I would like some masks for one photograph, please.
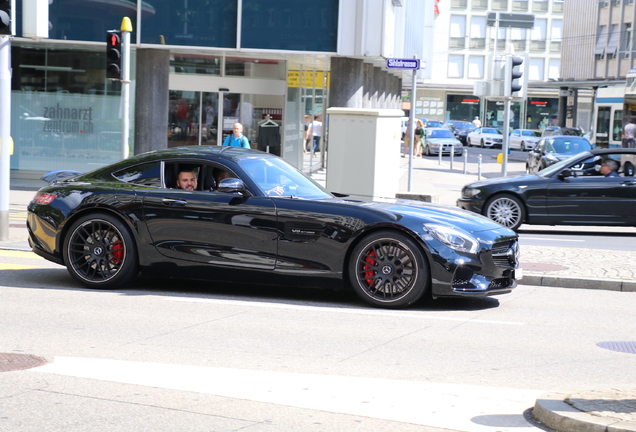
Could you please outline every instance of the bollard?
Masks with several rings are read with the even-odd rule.
[[[454,146],[451,146],[450,151],[450,167],[451,171],[453,169],[454,155],[455,151],[454,150]]]
[[[443,145],[440,145],[438,148],[439,154],[438,152],[439,156],[438,161],[438,165],[441,165],[442,161]]]
[[[468,156],[468,152],[465,148],[463,151],[464,164],[463,169],[463,174],[467,174],[467,168]]]
[[[482,156],[483,155],[479,154],[478,159],[478,180],[481,180],[482,166]]]

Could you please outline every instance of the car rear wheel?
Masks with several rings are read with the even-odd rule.
[[[71,276],[84,285],[90,288],[108,289],[122,286],[131,281],[138,273],[138,259],[136,247],[133,238],[128,230],[120,220],[113,216],[101,213],[95,213],[79,218],[70,228],[64,242],[63,251],[66,266]]]
[[[349,263],[349,274],[351,284],[358,296],[371,305],[389,308],[405,307],[419,300],[427,290],[429,277],[428,266],[426,259],[416,243],[408,237],[397,232],[385,231],[380,231],[364,238],[354,249]]]
[[[525,221],[526,214],[524,206],[520,199],[512,195],[497,195],[489,200],[484,207],[484,215],[490,219],[504,226],[513,230],[517,230],[521,224]]]

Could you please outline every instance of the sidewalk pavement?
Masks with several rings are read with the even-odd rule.
[[[553,247],[524,245],[522,240],[521,263],[524,273],[521,283],[525,285],[570,288],[599,289],[636,292],[636,271],[633,265],[636,260],[636,252],[573,248],[569,246]],[[636,432],[636,388],[631,388],[617,389],[596,389],[580,392],[548,393],[537,399],[532,416],[542,424],[559,432]],[[469,164],[464,169],[463,158],[455,158],[452,171],[447,155],[440,163],[438,158],[413,158],[412,163],[410,191],[408,182],[409,158],[401,159],[401,174],[399,196],[417,199],[454,206],[463,186],[478,179],[478,169],[476,164]],[[39,178],[43,173],[31,172],[13,172],[11,178],[10,211],[26,212],[26,207],[37,189],[45,185]],[[24,218],[19,217],[14,220],[10,219],[9,238],[0,242],[0,250],[30,250]],[[304,171],[310,174],[315,180],[324,185],[326,180],[326,170],[319,167],[319,159],[306,156]],[[525,154],[513,154],[509,158],[507,175],[519,175],[525,172]],[[501,165],[489,163],[483,165],[482,178],[501,177]],[[571,231],[614,232],[616,228],[592,228],[582,227]],[[533,227],[532,229],[563,232],[569,227]],[[636,342],[632,342],[623,352],[636,354]],[[620,229],[629,233],[636,233],[636,228]],[[521,226],[521,233],[530,226]]]

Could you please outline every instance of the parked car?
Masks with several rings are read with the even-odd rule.
[[[583,151],[589,150],[593,147],[586,138],[570,136],[549,136],[540,139],[532,150],[528,154],[526,161],[526,172],[531,173],[537,172],[557,162],[568,158]]]
[[[578,128],[563,127],[555,126],[546,126],[542,133],[542,136],[551,136],[555,135],[566,136],[583,136],[584,134],[582,130]]]
[[[467,135],[472,132],[476,129],[474,125],[470,122],[462,121],[454,122],[451,128],[455,136],[463,145],[467,145]]]
[[[474,146],[483,147],[497,147],[501,148],[503,141],[503,137],[501,133],[498,129],[490,127],[481,127],[483,128],[478,128],[471,132],[467,136],[467,143],[470,147]]]
[[[428,128],[431,127],[443,127],[443,122],[439,121],[431,120],[427,120],[425,121],[424,122],[424,126]]]
[[[533,149],[535,145],[541,138],[541,132],[536,130],[526,129],[516,129],[511,132],[509,138],[509,148],[517,150],[525,151]]]
[[[457,139],[449,129],[445,128],[425,128],[425,133],[423,139],[423,151],[426,156],[439,155],[440,151],[444,154],[462,155],[463,151],[461,142]]]
[[[518,237],[513,231],[473,214],[449,207],[414,201],[363,201],[327,191],[283,159],[267,153],[238,147],[192,146],[155,151],[135,156],[91,172],[56,181],[38,191],[28,207],[27,223],[30,245],[35,253],[53,262],[65,265],[73,278],[88,288],[120,288],[131,282],[139,272],[156,277],[192,278],[234,282],[352,289],[365,301],[374,306],[393,308],[411,305],[426,294],[433,297],[480,296],[508,292],[515,287],[518,270]],[[176,189],[176,177],[184,168],[195,173],[197,180],[196,190]],[[230,177],[217,181],[220,173],[229,173]]]
[[[461,208],[481,214],[513,230],[517,230],[521,224],[560,225],[636,226],[636,180],[634,176],[634,163],[636,163],[636,149],[619,149],[594,149],[583,152],[551,165],[535,174],[516,177],[507,177],[485,180],[465,185],[457,205]],[[601,162],[611,158],[619,162],[619,177],[606,177],[600,174]]]

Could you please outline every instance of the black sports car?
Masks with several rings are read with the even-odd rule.
[[[636,164],[636,149],[597,149],[586,151],[551,165],[535,174],[516,177],[506,177],[476,182],[463,186],[462,195],[456,204],[461,208],[481,214],[515,231],[521,224],[560,225],[636,226],[636,178],[634,178],[634,164]],[[613,159],[618,167],[618,172],[606,176],[601,173],[601,165],[609,159]]]
[[[433,297],[486,295],[510,292],[521,275],[518,258],[518,239],[514,232],[487,219],[455,208],[418,202],[394,200],[381,202],[351,200],[328,192],[281,158],[262,152],[232,147],[194,146],[152,152],[136,156],[86,174],[55,180],[61,173],[51,174],[52,184],[39,190],[28,208],[29,241],[34,251],[46,259],[64,265],[76,280],[88,287],[110,289],[128,284],[140,271],[149,275],[240,282],[335,288],[351,286],[362,299],[375,306],[402,307],[413,303],[427,293]],[[192,190],[178,189],[177,185],[191,185]]]

